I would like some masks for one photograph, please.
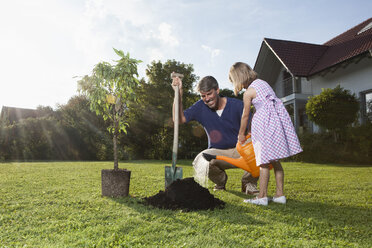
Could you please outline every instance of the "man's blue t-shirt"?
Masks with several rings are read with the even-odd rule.
[[[241,122],[241,118],[244,106],[242,101],[237,99],[226,97],[227,101],[226,105],[222,113],[221,117],[217,114],[215,110],[210,109],[202,100],[197,101],[194,105],[184,111],[184,114],[186,118],[186,122],[194,120],[198,121],[202,125],[206,131],[208,138],[208,148],[212,148],[225,149],[234,148],[236,145]]]

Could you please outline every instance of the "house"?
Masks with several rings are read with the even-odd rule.
[[[12,124],[19,121],[23,119],[31,118],[35,118],[39,117],[39,114],[37,110],[32,109],[28,109],[11,107],[3,106],[1,112],[0,117],[0,121],[6,122],[7,123]]]
[[[308,121],[305,111],[305,106],[308,99],[311,96],[320,94],[322,88],[334,88],[338,85],[345,89],[349,90],[359,98],[361,105],[359,122],[363,123],[372,120],[372,111],[371,107],[372,97],[372,17],[321,45],[292,41],[264,38],[254,68],[260,78],[270,83],[277,95],[283,102],[292,118],[297,131],[309,130],[311,132],[317,132],[319,129],[316,125]]]

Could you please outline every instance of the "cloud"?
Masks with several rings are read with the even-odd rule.
[[[177,38],[172,33],[172,25],[164,22],[158,26],[158,33],[154,34],[154,37],[158,39],[167,45],[169,45],[173,47],[175,47],[179,45],[179,42]]]
[[[217,65],[215,63],[216,58],[220,55],[221,51],[220,49],[215,49],[210,47],[206,45],[201,45],[202,49],[208,53],[209,55],[209,59],[208,66],[213,66]]]
[[[141,60],[145,63],[149,63],[153,60],[160,60],[171,57],[172,52],[179,46],[180,42],[173,30],[177,30],[176,24],[170,23],[170,18],[161,17],[158,12],[154,12],[151,6],[147,6],[145,2],[140,0],[125,1],[113,0],[109,1],[95,0],[87,0],[84,9],[84,13],[81,17],[76,29],[76,46],[78,50],[84,53],[87,62],[91,65],[101,60],[108,61],[112,58],[113,54],[112,47],[129,52],[132,56]]]
[[[210,56],[212,60],[216,57],[219,56],[219,55],[221,51],[220,49],[214,49],[206,45],[202,45],[201,47],[206,51],[211,54],[210,55]]]
[[[156,48],[149,48],[147,53],[149,57],[150,62],[151,61],[155,61],[154,60],[156,61],[164,59],[164,55],[162,51],[160,49]]]

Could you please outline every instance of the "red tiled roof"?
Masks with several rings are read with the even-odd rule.
[[[299,76],[309,76],[359,55],[360,55],[372,49],[372,28],[358,34],[365,26],[372,22],[372,18],[367,20],[321,45],[290,41],[271,39],[265,38],[264,41],[294,75]]]
[[[359,24],[343,33],[339,35],[327,42],[322,45],[326,45],[330,46],[345,42],[356,38],[372,34],[372,28],[371,28],[364,32],[359,34],[357,33],[367,25],[372,22],[372,18],[370,18],[365,21]]]
[[[356,56],[363,54],[364,52],[368,52],[368,50],[372,49],[372,32],[371,34],[360,37],[330,46],[329,47],[322,57],[316,64],[309,74],[310,75],[314,74],[328,68],[343,62]]]
[[[305,43],[291,41],[279,40],[265,38],[264,40],[273,51],[280,59],[291,72],[297,76],[307,76],[311,70],[322,56],[328,48],[327,46]]]

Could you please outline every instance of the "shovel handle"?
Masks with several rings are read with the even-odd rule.
[[[179,98],[180,96],[179,91],[179,87],[178,85],[174,88],[176,88],[175,92],[175,96],[174,101],[175,101],[174,105],[175,109],[174,114],[174,137],[173,142],[172,161],[172,166],[175,174],[176,170],[176,165],[178,148],[178,144],[179,124]],[[171,78],[179,77],[181,80],[184,76],[184,75],[179,73],[173,72],[171,74]]]
[[[178,149],[178,143],[179,125],[179,87],[177,84],[175,92],[175,104],[174,128],[173,148],[172,155],[172,166],[174,170],[176,166],[177,155]]]

